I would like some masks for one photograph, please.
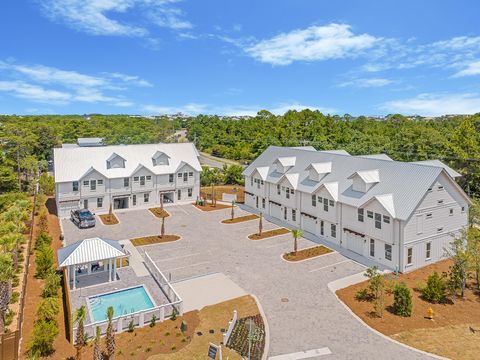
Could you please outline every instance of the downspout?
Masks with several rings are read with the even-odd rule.
[[[338,201],[338,205],[340,205],[340,214],[339,219],[340,217],[339,223],[339,227],[338,231],[340,235],[340,239],[339,245],[342,246],[343,240],[343,230],[342,226],[343,222],[343,205],[339,202]]]
[[[401,228],[401,222],[402,221],[398,220],[398,237],[399,235],[398,248],[399,253],[398,256],[399,258],[398,271],[403,273],[403,247],[404,249],[403,242],[403,238]]]

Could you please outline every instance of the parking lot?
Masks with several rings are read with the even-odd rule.
[[[170,275],[174,283],[187,279],[213,273],[224,273],[242,289],[257,296],[265,312],[270,329],[270,356],[292,353],[314,349],[328,348],[332,354],[320,358],[355,359],[387,358],[392,359],[417,359],[425,356],[394,343],[376,334],[357,321],[343,306],[330,291],[327,286],[329,282],[361,272],[365,267],[335,251],[317,258],[298,263],[288,263],[281,258],[282,253],[293,250],[293,240],[290,234],[258,241],[247,240],[247,236],[258,231],[258,220],[234,224],[220,224],[221,220],[230,217],[230,209],[208,212],[203,212],[191,205],[165,207],[172,215],[165,221],[166,233],[181,235],[182,239],[172,243],[152,245],[137,248],[141,254],[148,253],[164,273]],[[121,223],[113,226],[104,226],[99,223],[95,228],[79,230],[68,219],[62,222],[67,243],[88,237],[97,236],[111,239],[122,240],[146,235],[159,234],[161,222],[146,209],[116,214]],[[303,238],[299,240],[299,249],[316,245],[316,243]],[[264,220],[264,231],[279,226]],[[236,217],[248,213],[244,210],[236,209]],[[204,287],[203,292],[218,291],[212,287]]]

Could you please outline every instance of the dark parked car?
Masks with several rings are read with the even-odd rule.
[[[75,224],[80,228],[84,228],[93,227],[95,226],[95,218],[93,214],[87,209],[83,209],[79,210],[72,210],[71,213],[71,221]]]

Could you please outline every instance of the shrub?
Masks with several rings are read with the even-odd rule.
[[[444,278],[435,272],[428,277],[426,286],[421,288],[422,296],[425,300],[434,303],[440,303],[445,302],[446,298],[446,291],[447,287]]]
[[[42,293],[42,297],[45,298],[54,297],[58,297],[58,292],[60,288],[60,283],[61,279],[60,275],[56,274],[55,272],[51,272],[46,276],[45,280],[45,284]]]
[[[43,246],[50,246],[52,242],[53,239],[52,238],[48,233],[44,232],[40,232],[38,236],[37,237],[35,244],[35,249],[38,250]]]
[[[52,249],[48,245],[43,245],[38,251],[35,261],[36,263],[36,277],[42,279],[46,278],[48,274],[52,273],[54,270],[54,254]]]
[[[56,323],[42,320],[36,322],[34,327],[31,341],[28,348],[28,351],[31,357],[36,358],[43,356],[47,356],[53,352],[53,343],[55,338],[58,334],[58,327]]]
[[[131,319],[128,325],[128,330],[129,332],[133,332],[135,328],[134,322],[132,318],[132,321]]]
[[[20,293],[16,291],[14,291],[11,296],[10,303],[11,304],[17,303],[19,299],[20,295]]]
[[[177,312],[175,308],[172,309],[171,319],[172,321],[176,320],[177,316]]]
[[[156,321],[157,319],[155,315],[153,315],[150,322],[150,325],[148,326],[153,327],[156,325]]]
[[[42,173],[39,179],[39,183],[40,187],[46,195],[50,196],[53,195],[55,189],[55,185],[53,177],[48,175],[47,173]]]
[[[9,326],[13,321],[13,319],[16,313],[13,310],[9,309],[8,309],[5,314],[5,320],[4,322],[5,326]]]
[[[40,233],[46,233],[48,230],[48,218],[47,211],[44,209],[40,212],[38,225]]]
[[[39,320],[43,320],[51,322],[56,320],[56,316],[57,316],[60,310],[60,306],[59,299],[50,297],[48,298],[42,299],[38,307],[37,312],[37,316]]]
[[[370,292],[369,294],[368,289],[365,288],[358,291],[355,296],[355,299],[359,301],[366,301],[370,299],[371,297]]]
[[[399,282],[401,283],[396,284],[393,290],[394,299],[393,308],[395,314],[405,317],[411,316],[412,312],[412,308],[413,306],[411,293],[407,285],[403,282]]]

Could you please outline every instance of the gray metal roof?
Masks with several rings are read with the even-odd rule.
[[[103,146],[104,144],[104,139],[102,138],[97,137],[94,137],[90,138],[78,138],[77,140],[77,144],[80,146]]]
[[[277,184],[284,176],[276,171],[275,161],[280,157],[296,157],[295,165],[285,173],[291,175],[286,177],[291,182],[296,182],[296,190],[308,193],[312,193],[318,190],[322,184],[328,184],[328,188],[334,189],[337,182],[338,192],[338,201],[360,208],[365,203],[375,197],[385,200],[389,207],[388,211],[394,213],[396,218],[403,220],[408,219],[428,190],[443,171],[448,174],[443,166],[436,166],[380,159],[373,157],[360,157],[347,155],[340,151],[307,151],[294,148],[270,146],[254,161],[244,170],[243,175],[250,176],[257,167],[269,167],[268,175],[266,181]],[[375,184],[365,193],[354,191],[352,187],[352,180],[347,178],[357,172],[366,173],[378,171],[379,182]],[[310,180],[308,168],[312,163],[332,162],[332,171],[321,178],[319,182]]]
[[[59,267],[63,267],[71,265],[83,264],[98,261],[124,256],[125,254],[119,241],[102,239],[97,237],[98,238],[91,238],[78,241],[68,246],[61,248],[57,251]]]
[[[438,160],[433,159],[435,160],[427,160],[412,162],[413,164],[417,164],[421,165],[430,166],[443,167],[451,177],[455,178],[457,177],[461,177],[462,175],[450,167]]]

